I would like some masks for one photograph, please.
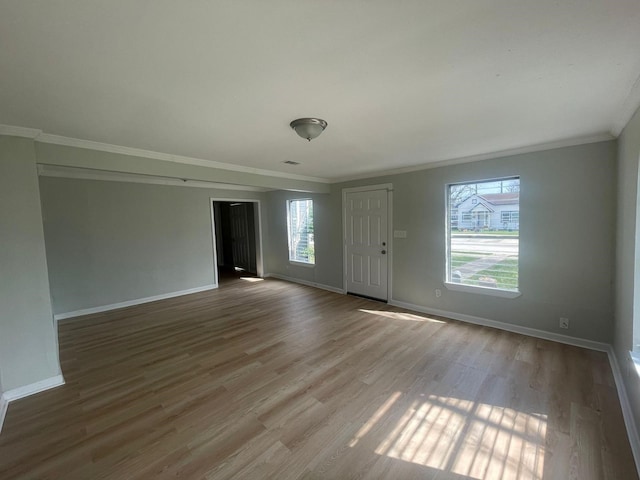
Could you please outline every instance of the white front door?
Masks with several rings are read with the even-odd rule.
[[[347,292],[387,301],[388,296],[388,241],[387,237],[388,217],[388,190],[369,190],[368,191],[346,192],[345,197],[345,228],[346,288]]]

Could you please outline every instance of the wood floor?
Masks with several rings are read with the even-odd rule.
[[[7,479],[323,479],[637,479],[636,472],[606,354],[406,311],[379,303],[274,280],[233,280],[221,289],[90,316],[60,324],[61,361],[67,385],[10,404],[0,442],[0,479]]]

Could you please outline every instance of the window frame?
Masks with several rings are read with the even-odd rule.
[[[487,295],[505,298],[516,298],[522,295],[520,281],[520,241],[518,241],[518,284],[516,290],[509,290],[498,288],[456,283],[451,280],[451,249],[452,225],[451,212],[452,206],[450,205],[451,193],[451,187],[458,185],[472,185],[513,180],[521,180],[521,175],[512,175],[512,176],[457,182],[451,182],[445,184],[445,251],[444,286],[449,290],[470,293]],[[461,228],[461,222],[464,222],[465,215],[459,207],[455,208],[459,220],[457,225],[458,229]],[[519,207],[518,209],[518,224],[519,220]],[[520,207],[520,198],[518,204]]]
[[[294,255],[297,249],[293,248],[293,241],[292,230],[294,226],[292,224],[293,221],[292,216],[292,205],[298,202],[310,202],[311,218],[311,233],[309,230],[308,225],[306,230],[307,244],[309,244],[309,234],[313,235],[314,227],[315,226],[313,210],[314,205],[313,198],[295,198],[286,200],[287,232],[288,259],[290,264],[302,266],[311,268],[315,267],[315,250],[309,261]]]

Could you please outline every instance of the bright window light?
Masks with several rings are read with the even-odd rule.
[[[512,177],[501,179],[480,181],[447,185],[447,235],[446,282],[453,284],[514,292],[519,292],[519,265],[520,177]]]
[[[399,320],[419,322],[446,323],[445,321],[431,318],[414,314],[399,312],[384,311],[378,310],[359,309],[359,311],[365,313],[378,316],[385,318],[390,318],[395,320]]]
[[[423,394],[410,399],[400,392],[393,392],[364,424],[351,440],[349,446],[353,448],[360,444],[371,443],[370,436],[379,434],[382,425],[386,435],[380,440],[376,440],[374,450],[376,454],[440,470],[447,473],[442,477],[481,480],[525,478],[535,480],[543,480],[546,450],[547,422],[546,414],[484,403],[464,398]],[[404,412],[398,415],[398,408]]]
[[[314,265],[315,263],[314,234],[313,215],[313,201],[310,199],[287,200],[288,237],[289,251],[289,260],[293,262],[297,262]]]

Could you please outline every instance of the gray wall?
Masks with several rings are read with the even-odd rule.
[[[281,191],[267,192],[266,222],[269,227],[269,233],[265,247],[265,272],[278,274],[306,281],[336,288],[342,288],[341,216],[341,209],[339,196],[326,194],[315,194]],[[290,199],[306,199],[310,197],[313,201],[314,215],[314,234],[316,263],[314,267],[291,264],[288,259],[287,214],[286,202]]]
[[[260,198],[261,193],[105,181],[41,177],[40,182],[46,245],[54,313],[60,314],[206,286],[214,284],[214,274],[210,201],[210,197],[227,198]]]
[[[4,136],[0,136],[0,246],[0,338],[0,374],[2,387],[7,391],[53,377],[60,374],[56,332],[54,328],[49,288],[34,146],[32,140]]]
[[[638,315],[636,302],[640,301],[640,295],[633,293],[639,291],[640,285],[636,278],[636,272],[640,272],[640,245],[637,241],[640,224],[637,220],[640,211],[638,207],[638,170],[640,155],[640,110],[638,110],[619,137],[618,152],[617,219],[616,240],[616,286],[615,309],[616,317],[614,339],[614,347],[619,364],[622,370],[626,388],[633,410],[636,424],[640,430],[640,380],[630,364],[629,352],[632,348],[634,312]]]
[[[431,169],[334,185],[330,196],[322,195],[313,196],[318,213],[316,224],[317,267],[312,270],[287,265],[287,256],[285,200],[296,196],[288,191],[269,194],[271,237],[269,266],[273,271],[305,280],[342,288],[342,233],[341,188],[393,182],[393,229],[408,231],[407,239],[393,239],[393,299],[427,308],[474,316],[596,341],[608,342],[612,340],[613,305],[612,294],[615,218],[615,183],[616,141],[610,141]],[[447,183],[496,178],[515,175],[521,176],[520,298],[510,299],[446,290],[444,286],[445,270],[445,189]],[[558,321],[560,316],[570,318],[570,331],[558,329]],[[442,297],[436,298],[433,291],[442,288]]]

